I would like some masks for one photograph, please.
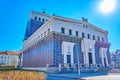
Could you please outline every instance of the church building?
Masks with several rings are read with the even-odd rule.
[[[103,66],[107,66],[111,63],[110,58],[110,51],[109,53],[110,44],[108,41],[108,32],[88,22],[88,19],[83,18],[80,20],[65,17],[54,15],[56,14],[50,15],[49,15],[44,12],[38,12],[32,11],[29,16],[29,17],[26,28],[25,36],[23,42],[21,57],[21,64],[20,62],[21,67],[37,67],[46,67],[48,64],[52,66],[59,66],[59,64],[78,64],[76,63],[83,64],[89,64],[87,65],[94,64],[100,64]]]

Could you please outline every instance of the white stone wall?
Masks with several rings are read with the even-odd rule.
[[[67,55],[71,55],[71,63],[74,63],[73,58],[73,53],[74,55],[73,48],[75,43],[67,42],[63,42],[62,45],[62,54],[64,57],[64,63],[67,63]]]
[[[84,59],[84,64],[89,64],[89,55],[88,57],[89,52],[92,53],[92,60],[93,64],[96,64],[95,53],[95,48],[94,50],[95,42],[97,41],[93,40],[87,39],[84,38],[82,41],[81,47]]]
[[[83,26],[84,21],[83,23],[82,21],[78,23],[67,21],[63,20],[65,21],[59,20],[54,19],[54,22],[53,31],[60,32],[61,32],[61,27],[65,28],[65,34],[69,34],[69,29],[73,30],[72,31],[72,35],[76,36],[75,35],[75,31],[79,31],[79,36],[82,37],[82,32],[86,33],[85,34],[85,38],[87,38],[87,34],[90,34],[91,39],[93,39],[93,35],[95,35],[97,41],[97,37],[99,36],[100,38],[100,42],[102,42],[102,36],[104,38],[104,42],[108,42],[107,38],[107,34],[105,33],[103,32],[105,31],[102,32],[91,27],[96,27],[88,23],[85,24],[89,25],[86,27],[88,28],[84,27]]]
[[[106,63],[107,67],[108,66],[108,62],[107,51],[109,49],[105,48],[100,48],[99,52],[100,50],[100,55],[102,62],[102,66],[105,66],[105,63]],[[104,63],[104,59],[105,57],[105,61],[107,62],[105,62]]]

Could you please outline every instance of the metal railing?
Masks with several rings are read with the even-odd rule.
[[[93,71],[94,72],[103,66],[100,64],[78,64],[80,65],[76,64],[68,64],[64,63],[66,64],[59,64],[59,71],[60,73],[63,69],[66,70],[76,70],[76,71],[80,70],[80,72],[88,72]]]
[[[102,66],[102,64],[79,64],[79,65],[76,63],[71,63],[73,64],[69,63],[61,63],[63,64],[59,64],[58,68],[59,72],[70,71],[74,72],[78,72],[79,74],[79,70],[81,72],[95,72],[101,68],[104,68],[105,66]],[[120,64],[114,64],[116,65],[108,64],[110,65],[106,66],[107,68],[119,68],[120,70]],[[54,68],[54,65],[52,65],[48,64],[47,66],[48,70]]]

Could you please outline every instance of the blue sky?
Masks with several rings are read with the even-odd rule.
[[[27,20],[29,16],[29,14],[32,10],[41,12],[43,8],[45,8],[47,13],[51,15],[54,13],[57,15],[62,16],[73,18],[80,20],[81,20],[81,16],[82,17],[88,18],[89,22],[99,27],[108,31],[109,32],[108,37],[109,41],[111,44],[110,52],[111,51],[115,51],[116,49],[120,49],[120,5],[118,5],[117,5],[115,10],[111,13],[107,15],[102,13],[98,11],[98,4],[99,4],[101,0],[0,0],[0,51],[11,50],[12,50],[16,51],[22,48],[22,41],[24,36]],[[117,4],[120,4],[120,0],[116,0],[117,2]]]

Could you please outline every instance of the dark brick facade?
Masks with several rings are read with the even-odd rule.
[[[51,32],[51,33],[42,39],[38,41],[33,45],[24,51],[23,52],[23,67],[43,67],[47,66],[47,64],[54,66],[58,66],[60,64],[58,63],[63,63],[63,58],[64,60],[62,53],[62,43],[63,41],[68,42],[76,43],[75,44],[73,50],[73,59],[74,63],[78,63],[78,54],[79,56],[79,63],[81,64],[85,62],[83,62],[84,58],[83,60],[83,55],[81,49],[81,38],[79,37],[67,35],[55,32]],[[100,58],[100,54],[99,51],[100,47],[108,48],[107,54],[108,58],[108,62],[110,63],[110,55],[109,50],[110,44],[97,42],[95,44],[95,54],[96,62],[97,64],[101,64],[102,63]]]
[[[95,53],[96,63],[98,64],[102,64],[102,61],[101,61],[99,49],[102,47],[104,48],[108,48],[107,52],[108,64],[112,63],[111,62],[110,57],[109,47],[110,49],[110,45],[111,44],[107,43],[96,42],[95,45]]]
[[[44,22],[35,20],[33,19],[29,19],[31,20],[27,22],[26,32],[25,33],[24,40],[27,40],[28,38],[29,37],[40,27],[44,24]]]
[[[81,45],[80,47],[81,42],[80,38],[66,35],[62,34],[64,35],[57,33],[52,33],[50,34],[45,38],[41,40],[36,42],[35,44],[24,51],[23,52],[23,67],[43,67],[47,65],[48,64],[55,66],[58,66],[59,63],[63,63],[62,48],[62,43],[63,41],[76,43],[74,47],[74,63],[77,63],[78,60],[76,58],[78,53],[80,56],[79,55],[80,63],[82,63],[83,62],[82,55],[80,52],[82,51],[80,51],[81,49]]]

